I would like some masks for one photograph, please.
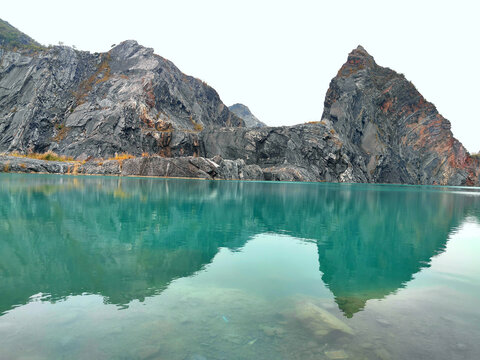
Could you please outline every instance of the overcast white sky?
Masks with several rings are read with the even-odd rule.
[[[454,134],[469,150],[475,152],[480,150],[480,117],[479,113],[480,55],[480,2],[463,0],[451,1],[404,0],[400,1],[374,0],[351,1],[333,0],[301,1],[221,0],[115,1],[18,0],[2,2],[0,10],[0,17],[43,44],[56,44],[60,41],[83,50],[107,52],[112,44],[133,38],[143,45],[154,48],[156,53],[174,62],[182,71],[205,81],[215,88],[227,105],[239,102],[246,104],[256,116],[269,125],[290,125],[321,119],[325,94],[331,79],[346,60],[348,53],[359,44],[363,45],[381,66],[387,66],[407,76],[427,100],[434,103],[441,114],[451,121]]]

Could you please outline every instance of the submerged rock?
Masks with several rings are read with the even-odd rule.
[[[346,334],[354,335],[354,330],[343,322],[327,311],[310,302],[300,302],[296,304],[294,316],[301,323],[303,327],[310,331],[316,338],[321,338],[333,331],[339,331]]]
[[[266,335],[271,337],[276,336],[282,337],[285,333],[285,330],[282,328],[277,326],[273,326],[261,325],[260,328],[265,334]]]
[[[347,353],[343,350],[337,350],[333,351],[325,351],[325,355],[330,359],[334,360],[336,359],[338,360],[343,359],[347,359],[348,357]]]

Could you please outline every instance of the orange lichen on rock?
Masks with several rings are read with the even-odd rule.
[[[390,97],[389,99],[384,101],[381,105],[381,108],[384,114],[386,114],[392,108],[393,104],[393,101]]]
[[[155,95],[153,89],[153,85],[151,80],[145,83],[143,88],[145,92],[146,102],[147,105],[151,108],[155,107],[156,100]]]
[[[393,86],[394,85],[390,85],[389,87],[382,92],[382,94],[385,94],[391,91]]]

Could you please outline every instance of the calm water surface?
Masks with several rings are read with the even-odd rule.
[[[210,181],[0,174],[0,359],[178,359],[185,360],[242,359],[479,359],[480,353],[480,189],[463,188]]]

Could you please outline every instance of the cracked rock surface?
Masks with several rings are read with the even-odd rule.
[[[172,63],[133,41],[126,41],[104,53],[89,53],[62,46],[36,51],[13,51],[0,47],[0,152],[8,154],[0,157],[0,171],[69,173],[73,172],[91,174],[196,177],[208,179],[225,179],[389,183],[443,185],[479,185],[480,165],[451,133],[449,121],[440,115],[433,104],[429,103],[404,76],[390,69],[377,65],[373,57],[361,46],[353,50],[331,83],[326,95],[323,114],[320,121],[288,127],[266,127],[244,105],[236,104],[230,109],[223,104],[215,90],[202,81],[184,74]],[[49,150],[81,160],[90,160],[83,164],[48,163],[7,156],[10,152],[44,152]],[[121,153],[129,153],[137,158],[120,161],[91,160],[111,157]]]

